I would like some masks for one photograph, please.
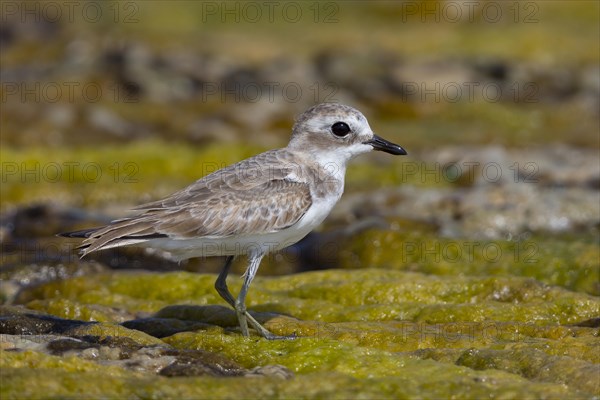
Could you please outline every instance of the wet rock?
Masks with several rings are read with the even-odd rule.
[[[0,272],[0,276],[7,281],[5,283],[11,282],[17,285],[19,288],[38,284],[54,280],[91,274],[104,272],[108,269],[98,262],[77,261],[73,261],[64,264],[60,262],[51,262],[51,258],[47,259],[40,259],[39,263],[37,262],[30,264],[26,262],[34,260],[22,260],[22,265],[15,264],[7,266],[5,265]],[[33,259],[35,256],[35,249],[31,249],[30,253]],[[41,253],[37,253],[38,258]]]
[[[239,323],[234,310],[230,307],[217,305],[197,306],[175,305],[173,306],[168,306],[158,311],[155,315],[158,318],[176,318],[185,321],[200,321],[207,324],[223,327],[228,327],[237,328]],[[277,315],[269,312],[254,312],[250,312],[260,324],[265,323]]]
[[[560,382],[571,385],[586,393],[598,393],[600,389],[600,382],[597,378],[600,373],[600,365],[567,357],[550,356],[542,351],[532,349],[526,350],[499,350],[488,349],[484,350],[473,350],[465,352],[457,361],[457,365],[463,365],[478,370],[483,370],[491,368],[503,370],[521,375],[534,380],[550,382]]]
[[[193,331],[206,329],[212,325],[204,322],[198,321],[183,320],[175,318],[163,318],[155,317],[153,318],[148,318],[138,319],[122,322],[124,327],[141,331],[158,338],[167,337],[179,332],[188,331]]]
[[[212,376],[275,376],[286,376],[284,367],[270,373],[268,368],[249,371],[223,356],[200,350],[176,350],[158,340],[147,340],[144,334],[127,329],[84,321],[67,320],[49,315],[33,313],[21,307],[9,307],[3,306],[0,311],[0,347],[4,350],[19,351],[30,350],[61,357],[75,357],[96,362],[102,365],[111,365],[139,372],[156,373],[167,377],[208,375]]]
[[[21,207],[4,214],[0,218],[0,239],[2,247],[2,256],[0,260],[0,298],[5,303],[9,304],[15,301],[24,301],[24,297],[18,298],[22,289],[35,286],[45,282],[105,272],[112,268],[119,269],[123,268],[132,269],[138,268],[163,270],[180,269],[185,267],[164,257],[162,254],[138,249],[126,248],[100,252],[92,255],[83,260],[79,259],[78,248],[82,240],[69,239],[55,236],[59,233],[91,226],[99,226],[110,222],[110,218],[78,209],[67,208],[48,203]]]
[[[219,376],[232,376],[255,375],[255,371],[247,371],[232,361],[220,355],[199,350],[175,350],[164,344],[157,347],[147,347],[134,342],[119,340],[114,338],[99,341],[95,336],[74,337],[55,335],[32,335],[25,337],[2,334],[0,338],[0,342],[4,350],[18,351],[31,350],[56,356],[67,357],[76,357],[97,362],[101,365],[111,365],[139,372],[156,373],[165,376],[198,376],[202,375]]]
[[[0,334],[0,349],[4,350],[17,351],[31,350],[38,351],[44,351],[47,347],[48,343],[54,340],[65,339],[66,337],[58,335],[20,335]]]
[[[160,370],[160,375],[169,377],[182,376],[199,376],[203,375],[216,376],[241,376],[254,373],[245,370],[237,364],[226,358],[217,354],[199,350],[177,351],[173,350],[165,352],[165,355],[171,355],[176,358],[171,364]]]
[[[283,366],[279,365],[270,365],[262,367],[256,367],[251,370],[245,377],[273,377],[281,379],[290,379],[294,377],[294,374],[287,368]]]
[[[88,325],[92,322],[68,320],[48,315],[36,314],[22,307],[18,307],[0,306],[0,333],[11,335],[30,335],[53,334],[62,334],[75,328],[84,325]]]
[[[600,328],[600,318],[593,318],[588,320],[579,322],[579,323],[572,325],[574,326],[585,327],[596,328]]]
[[[90,343],[83,340],[71,338],[58,338],[55,340],[50,341],[47,345],[47,349],[51,355],[63,355],[68,352],[72,354],[84,350],[89,349],[93,349],[97,350],[101,346],[95,343]],[[88,354],[91,352],[87,352]]]
[[[118,325],[61,318],[51,315],[46,314],[20,306],[0,306],[0,333],[12,335],[68,335],[74,337],[95,337],[95,340],[106,341],[121,340],[120,344],[126,343],[138,342],[142,344],[155,344],[160,343],[158,340],[141,332],[127,329]],[[110,339],[115,335],[120,339]]]
[[[85,309],[85,302],[109,305],[116,301],[132,315],[142,310],[158,312],[151,318],[141,318],[121,325],[94,323],[82,324],[45,338],[26,337],[27,342],[20,342],[13,336],[4,340],[2,347],[13,349],[2,358],[4,371],[25,362],[38,368],[50,365],[60,369],[85,368],[96,376],[110,370],[112,374],[143,373],[160,378],[181,376],[274,378],[292,384],[308,374],[325,374],[330,377],[349,374],[357,380],[380,374],[387,384],[400,379],[431,381],[432,374],[447,383],[468,375],[469,392],[491,390],[485,385],[492,379],[501,387],[516,385],[522,389],[576,393],[579,389],[564,382],[561,373],[577,379],[585,379],[587,372],[577,375],[571,366],[597,363],[597,355],[591,350],[597,340],[597,329],[572,325],[595,318],[600,308],[597,298],[522,278],[466,276],[461,263],[448,265],[448,276],[390,270],[390,259],[380,257],[378,263],[387,269],[318,271],[273,278],[256,278],[249,297],[251,312],[266,328],[279,335],[297,335],[297,340],[270,341],[254,336],[249,339],[221,327],[237,327],[235,313],[226,306],[163,306],[192,301],[200,303],[218,301],[213,288],[214,276],[187,273],[147,274],[115,272],[110,276],[85,277],[50,283],[32,293],[39,305],[63,304],[53,310],[60,316],[74,309]],[[526,374],[537,372],[535,363],[522,370],[509,369],[512,355],[531,349],[543,352],[547,360],[555,360],[552,371],[537,378]],[[471,348],[504,350],[480,361],[496,360],[497,367],[480,370],[455,364]],[[229,283],[234,291],[242,282],[232,276]],[[158,339],[129,328],[137,328],[163,338]],[[386,238],[379,238],[381,249],[390,246]],[[581,393],[589,393],[594,387],[582,386]],[[45,343],[54,342],[50,347],[56,355],[51,356]],[[297,375],[288,381],[291,370]],[[434,349],[427,353],[418,349]],[[26,347],[33,351],[19,352]]]

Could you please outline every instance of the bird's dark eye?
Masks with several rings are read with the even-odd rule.
[[[335,122],[331,127],[331,129],[334,135],[341,137],[345,136],[350,132],[350,128],[346,123],[342,122]]]

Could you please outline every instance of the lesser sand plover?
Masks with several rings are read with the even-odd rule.
[[[262,336],[269,339],[279,338],[260,325],[246,309],[245,298],[262,259],[265,255],[296,243],[321,223],[330,212],[342,195],[347,162],[354,157],[374,149],[397,155],[407,154],[403,148],[374,134],[362,113],[352,107],[335,103],[323,103],[309,109],[299,116],[294,125],[291,139],[287,147],[268,151],[217,171],[164,199],[136,207],[138,215],[114,221],[104,227],[62,234],[63,236],[85,238],[81,247],[83,256],[95,251],[121,246],[135,245],[167,251],[176,261],[195,257],[226,256],[226,261],[215,283],[215,287],[220,296],[235,309],[242,334],[249,337],[248,323]],[[249,262],[240,291],[236,299],[227,288],[226,279],[234,257],[247,255]]]

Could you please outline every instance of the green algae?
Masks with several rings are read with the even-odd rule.
[[[466,352],[457,361],[457,365],[463,365],[478,370],[498,369],[515,373],[539,381],[544,381],[548,380],[571,385],[587,393],[600,393],[600,381],[597,379],[600,373],[600,365],[567,357],[548,356],[545,352],[535,349],[503,350],[487,349]]]
[[[25,291],[22,295],[29,307],[63,317],[96,318],[87,307],[121,307],[128,313],[155,312],[161,324],[171,325],[180,332],[147,343],[170,345],[180,349],[197,349],[219,353],[248,368],[270,364],[280,364],[299,374],[286,384],[266,379],[263,383],[269,390],[249,389],[250,383],[236,377],[232,384],[196,377],[211,391],[226,396],[251,390],[267,398],[281,397],[301,381],[311,386],[306,398],[321,398],[333,388],[348,385],[363,396],[396,397],[443,397],[451,393],[464,397],[493,395],[506,398],[587,397],[599,391],[593,382],[599,360],[597,355],[598,329],[567,325],[598,317],[600,313],[600,298],[542,284],[529,278],[511,277],[436,276],[394,270],[366,269],[362,270],[332,270],[256,279],[248,298],[248,305],[257,319],[275,334],[297,336],[296,340],[268,341],[258,337],[244,338],[238,333],[235,314],[227,307],[206,304],[222,304],[214,292],[214,275],[178,272],[166,274],[118,272],[51,282]],[[136,396],[121,385],[122,380],[134,379],[141,390],[173,390],[174,381],[149,382],[146,378],[118,377],[124,394]],[[143,341],[129,330],[120,331],[109,324],[90,335],[105,333]],[[200,395],[190,382],[178,380],[178,394]],[[9,368],[5,374],[20,376],[32,372]],[[238,291],[242,280],[230,277],[232,292]]]
[[[114,337],[130,339],[132,341],[141,345],[162,345],[161,341],[151,336],[139,331],[126,328],[120,325],[114,324],[100,323],[77,327],[69,331],[68,334],[76,337],[81,336],[91,336],[99,338],[101,340],[110,337]]]
[[[297,377],[290,381],[271,378],[250,379],[246,378],[231,378],[225,379],[200,377],[190,378],[139,377],[132,374],[121,377],[100,370],[92,372],[68,372],[56,370],[2,369],[0,376],[8,384],[3,386],[1,394],[6,399],[46,397],[74,398],[89,397],[145,399],[150,398],[203,398],[220,399],[243,398],[279,399],[288,398],[322,399],[375,398],[414,399],[426,397],[433,398],[447,397],[450,392],[458,397],[475,398],[489,397],[489,393],[494,393],[495,398],[535,399],[544,398],[583,398],[582,394],[566,389],[563,385],[542,383],[529,383],[524,380],[514,379],[509,374],[487,373],[473,374],[449,381],[432,376],[416,381],[413,374],[397,377],[358,379],[339,373],[309,374]],[[39,385],[31,385],[31,381],[40,381]],[[92,380],[98,384],[89,385]]]
[[[349,268],[362,268],[366,265],[399,270],[413,271],[444,276],[496,276],[500,277],[515,276],[531,277],[548,284],[562,286],[569,289],[600,295],[600,249],[597,244],[589,240],[582,241],[564,240],[557,238],[538,236],[523,241],[456,239],[440,238],[434,234],[421,230],[414,231],[386,230],[372,230],[356,235],[347,246],[340,247],[340,267]]]
[[[33,310],[44,311],[53,315],[60,315],[64,318],[71,319],[76,319],[88,321],[108,322],[120,319],[120,315],[116,314],[109,307],[92,304],[81,303],[72,301],[68,299],[55,299],[54,301],[42,300],[34,300],[28,303],[28,308]]]
[[[481,348],[510,349],[533,348],[542,350],[552,355],[573,357],[596,363],[600,361],[599,355],[589,351],[598,339],[599,332],[595,329],[554,325],[541,326],[530,323],[487,321],[483,322],[452,322],[433,324],[422,322],[394,321],[372,321],[326,322],[311,320],[301,320],[283,315],[260,313],[253,313],[255,317],[270,330],[281,336],[292,336],[341,341],[352,345],[361,346],[393,352],[410,352],[426,349],[443,349],[445,353],[452,355],[454,349],[469,348]],[[187,306],[178,306],[160,310],[158,316],[176,321],[184,321],[191,325],[195,320],[226,327],[236,327],[236,318],[233,312],[203,307]],[[207,334],[215,336],[226,335],[225,330],[211,329]]]
[[[430,323],[459,322],[506,321],[541,324],[571,324],[593,318],[600,314],[600,300],[596,297],[542,284],[531,279],[515,277],[485,277],[435,276],[392,270],[365,269],[352,271],[334,270],[306,273],[268,279],[260,278],[253,284],[247,303],[251,307],[257,306],[255,310],[282,312],[303,319],[317,319],[327,322],[344,320],[381,321],[398,319]],[[156,312],[171,304],[223,304],[214,290],[214,275],[179,273],[153,274],[115,273],[98,275],[92,279],[83,277],[49,283],[23,292],[19,301],[33,299],[30,307],[67,318],[93,315],[89,305],[124,308],[131,312]],[[241,285],[240,279],[231,278],[231,288],[235,293]],[[78,306],[64,300],[79,302]]]
[[[205,335],[186,332],[164,339],[167,343],[185,348],[197,348],[225,354],[243,365],[250,366],[261,364],[281,364],[300,374],[332,371],[352,376],[359,379],[367,379],[373,377],[404,377],[411,376],[423,383],[436,374],[440,382],[454,376],[476,377],[472,370],[466,370],[458,366],[446,365],[428,360],[419,360],[400,354],[363,346],[357,346],[352,343],[324,338],[299,338],[295,340],[274,342],[262,340],[247,340],[237,335]],[[504,375],[492,373],[498,378]],[[415,375],[418,369],[420,378]]]
[[[266,149],[242,143],[234,145],[213,145],[196,148],[180,143],[169,143],[167,152],[166,143],[155,140],[149,140],[126,144],[91,147],[49,148],[32,146],[26,149],[17,149],[4,146],[0,149],[0,157],[3,163],[3,189],[0,193],[0,203],[3,209],[15,203],[29,203],[32,198],[38,201],[62,201],[69,204],[92,205],[96,206],[116,201],[127,203],[139,203],[142,196],[150,192],[155,196],[167,195],[179,188],[223,167],[258,153]]]
[[[16,352],[3,350],[0,359],[0,369],[8,368],[15,369],[29,368],[34,369],[59,369],[66,372],[93,372],[99,370],[98,364],[92,361],[73,356],[67,356],[63,357],[46,354],[34,351],[28,351]],[[102,369],[105,373],[109,373],[118,376],[123,375],[125,371],[120,367],[106,366]]]
[[[454,366],[428,360],[417,360],[391,353],[340,344],[333,341],[306,339],[284,342],[251,341],[233,336],[222,337],[217,341],[208,341],[200,335],[186,333],[177,335],[170,341],[176,344],[183,344],[186,348],[197,347],[217,349],[252,363],[252,359],[261,364],[271,361],[277,361],[306,370],[289,382],[271,378],[252,379],[240,378],[217,379],[204,377],[167,379],[160,377],[149,377],[142,374],[71,357],[48,356],[35,352],[3,353],[1,359],[2,398],[14,398],[47,396],[69,398],[82,395],[89,397],[117,397],[140,398],[157,397],[210,398],[285,398],[302,393],[302,398],[361,398],[383,397],[406,398],[443,397],[450,393],[460,397],[479,397],[494,393],[497,398],[554,398],[577,395],[578,391],[570,390],[564,385],[531,381],[506,372],[496,370],[478,371],[458,365]],[[40,381],[40,385],[30,385],[31,380]],[[89,382],[97,383],[90,388]]]
[[[281,364],[301,374],[333,371],[360,379],[372,379],[376,382],[383,377],[393,377],[405,382],[405,391],[418,388],[426,393],[434,387],[442,391],[432,394],[453,393],[459,397],[466,394],[479,391],[482,387],[476,388],[480,381],[484,387],[490,381],[523,395],[520,379],[511,379],[516,376],[505,375],[489,367],[483,375],[476,374],[473,369],[463,370],[459,361],[454,365],[424,359],[414,359],[409,356],[375,349],[364,343],[357,346],[353,343],[323,338],[300,338],[294,341],[272,342],[261,340],[248,340],[232,335],[205,335],[190,333],[180,333],[164,340],[170,344],[184,348],[196,348],[213,351],[225,354],[241,364],[250,366],[259,363],[276,363]],[[595,376],[592,365],[584,362],[570,361],[566,358],[555,361],[559,364],[566,363],[571,367],[575,365],[585,365],[589,371],[572,373],[579,378],[571,381],[580,383]],[[594,393],[596,389],[592,383],[582,386],[583,392]],[[533,372],[528,368],[518,372],[525,376]],[[550,381],[557,378],[548,373],[547,376]],[[465,356],[458,360],[464,362]],[[530,382],[532,389],[536,385]]]

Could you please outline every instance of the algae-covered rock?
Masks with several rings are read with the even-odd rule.
[[[85,337],[89,336],[101,341],[116,337],[123,339],[128,339],[140,345],[154,345],[163,344],[158,340],[142,332],[128,329],[117,324],[109,323],[100,323],[81,320],[66,319],[42,313],[31,312],[27,309],[22,307],[18,307],[0,306],[0,333],[12,335],[44,335],[48,334],[53,335],[57,334],[75,337]]]
[[[555,382],[567,384],[586,393],[600,393],[600,365],[568,357],[551,356],[540,350],[531,349],[511,350],[503,350],[487,349],[485,350],[475,350],[466,352],[457,360],[456,364],[467,366],[476,370],[498,369],[515,373],[536,381]]]
[[[572,324],[596,317],[600,312],[600,301],[597,297],[543,284],[528,278],[508,277],[438,276],[393,270],[373,269],[356,270],[332,270],[306,273],[282,277],[260,278],[253,284],[247,303],[258,311],[284,313],[302,319],[316,319],[326,322],[404,320],[429,323],[503,321],[542,324]],[[214,289],[214,275],[182,273],[158,274],[114,273],[54,282],[24,291],[21,296],[31,307],[66,318],[71,318],[75,315],[92,320],[97,307],[109,307],[124,310],[129,314],[158,312],[168,306],[180,304],[201,305],[223,303]],[[209,321],[218,309],[212,309],[208,314],[197,314],[197,318]],[[238,291],[242,281],[231,278],[233,292]],[[111,314],[103,314],[104,318],[120,318],[122,311]],[[233,314],[229,314],[227,325],[235,325]],[[159,317],[170,317],[164,311]]]
[[[447,397],[451,394],[458,397],[481,397],[492,392],[498,397],[529,398],[577,395],[578,391],[559,384],[532,382],[523,377],[497,370],[478,371],[457,365],[429,360],[414,359],[410,356],[324,338],[302,338],[292,341],[274,342],[246,340],[238,336],[228,335],[206,339],[192,333],[180,333],[167,340],[176,347],[208,348],[231,356],[244,365],[259,362],[278,362],[298,373],[296,381],[304,379],[314,379],[313,383],[302,393],[305,398],[318,398],[329,395],[333,398],[354,398],[358,392],[361,396],[414,398],[423,397]],[[354,395],[347,391],[348,379],[355,391]]]
[[[1,389],[2,398],[42,398],[52,392],[52,396],[68,397],[81,392],[88,396],[134,396],[148,386],[155,390],[154,384],[158,382],[168,390],[170,383],[164,377],[194,377],[201,376],[224,377],[256,377],[280,379],[290,379],[293,375],[286,367],[275,365],[263,365],[248,370],[223,355],[200,349],[177,349],[162,341],[137,330],[128,329],[116,324],[68,320],[37,312],[33,312],[21,307],[1,307],[0,312],[0,376],[3,382]],[[40,385],[27,385],[27,379],[39,379],[44,376]],[[200,388],[194,396],[207,396],[206,388]],[[91,385],[95,387],[89,390],[84,389]],[[103,384],[94,384],[100,379]]]
[[[269,341],[256,336],[245,338],[240,335],[235,314],[214,292],[214,275],[179,272],[166,274],[118,272],[52,282],[24,291],[20,297],[30,307],[62,317],[72,317],[75,309],[80,318],[94,319],[91,306],[118,310],[113,314],[103,314],[109,320],[100,324],[81,321],[70,332],[85,336],[103,337],[106,332],[136,342],[172,347],[178,351],[223,355],[238,366],[230,371],[241,376],[261,376],[270,393],[289,393],[300,382],[311,383],[305,398],[329,396],[333,387],[348,385],[363,394],[382,397],[403,394],[407,397],[445,397],[452,393],[464,397],[480,397],[492,392],[501,397],[524,398],[590,396],[598,392],[597,387],[589,382],[599,361],[596,350],[599,331],[590,322],[600,314],[600,301],[597,297],[541,283],[530,278],[432,275],[394,270],[362,269],[318,271],[279,277],[257,277],[248,296],[249,311],[273,333],[297,338],[283,341]],[[192,362],[182,354],[179,358],[161,351],[151,364],[165,376],[183,376],[215,372],[214,367]],[[239,382],[228,384],[207,381],[206,385],[216,392],[232,394],[257,390]],[[297,375],[286,384],[277,383],[255,369],[274,364],[273,376],[290,376],[284,371],[291,370]],[[140,316],[123,323],[128,329],[114,324],[121,314]],[[150,383],[138,377],[127,377],[154,391],[158,381]],[[234,293],[239,289],[242,279],[230,277],[230,287]],[[184,383],[179,389],[189,395],[201,393]],[[176,383],[162,380],[161,387],[170,390]],[[523,364],[514,364],[517,355],[523,359]],[[368,388],[358,382],[369,380]]]
[[[346,268],[363,268],[367,265],[380,268],[422,272],[430,274],[455,276],[462,275],[496,276],[500,277],[513,276],[531,277],[546,283],[600,296],[600,249],[594,240],[580,241],[562,240],[558,238],[540,237],[531,237],[525,240],[495,241],[466,238],[440,238],[438,234],[409,229],[383,230],[371,230],[363,232],[353,238],[345,246],[338,246],[340,251],[339,266]]]

